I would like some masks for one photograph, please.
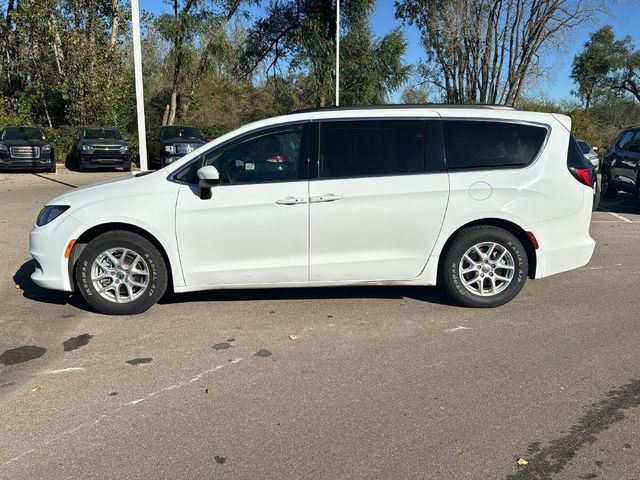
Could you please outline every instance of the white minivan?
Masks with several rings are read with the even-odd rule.
[[[510,301],[520,292],[527,278],[540,278],[586,265],[596,245],[589,234],[595,175],[570,133],[571,118],[557,114],[526,112],[504,107],[432,105],[313,109],[256,122],[216,139],[161,170],[75,190],[50,201],[41,212],[30,236],[30,252],[36,264],[32,279],[43,288],[79,292],[94,309],[107,314],[135,314],[145,311],[161,298],[169,286],[177,293],[212,289],[362,285],[442,285],[460,305],[492,308]]]

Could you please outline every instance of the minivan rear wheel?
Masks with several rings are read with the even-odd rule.
[[[518,294],[525,284],[528,273],[528,259],[522,243],[511,233],[501,228],[493,226],[476,226],[463,229],[457,233],[445,255],[442,272],[443,285],[453,299],[464,306],[486,308],[497,307],[510,301]]]
[[[120,315],[131,315],[144,312],[157,302],[165,293],[168,283],[168,273],[164,259],[156,247],[144,237],[128,231],[111,231],[103,234],[90,241],[80,255],[75,268],[75,278],[78,289],[84,298],[90,305],[101,313]]]

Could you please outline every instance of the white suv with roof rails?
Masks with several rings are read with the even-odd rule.
[[[161,170],[69,192],[47,203],[30,235],[30,251],[35,261],[34,282],[45,288],[67,291],[78,290],[92,307],[107,314],[135,314],[146,310],[162,297],[169,285],[176,292],[239,288],[336,286],[341,285],[442,285],[459,304],[475,307],[494,307],[510,301],[520,292],[527,278],[540,278],[583,266],[591,259],[595,244],[589,234],[595,175],[570,133],[571,118],[556,114],[525,112],[503,107],[391,106],[385,107],[317,109],[255,122],[216,139]]]

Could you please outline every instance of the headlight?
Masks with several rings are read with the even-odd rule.
[[[169,153],[170,154],[176,154],[176,146],[174,145],[169,145],[165,146],[165,152]]]
[[[126,146],[121,146],[120,148],[120,152],[121,154],[125,154],[129,151],[129,147],[125,145]]]
[[[48,206],[45,206],[41,211],[36,221],[36,226],[42,226],[46,225],[54,220],[67,210],[71,207],[70,206],[60,205],[52,205]]]
[[[8,147],[5,145],[4,144],[0,144],[0,151],[7,152],[8,152]]]
[[[47,144],[43,146],[41,152],[44,153],[50,153],[51,151],[51,145],[49,144]]]
[[[93,147],[89,145],[82,145],[81,149],[82,151],[87,153],[92,154],[94,151]]]

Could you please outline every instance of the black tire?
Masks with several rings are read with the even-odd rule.
[[[130,172],[132,169],[132,167],[131,163],[127,163],[129,164],[125,164],[122,169],[123,172]]]
[[[600,203],[601,197],[601,191],[600,186],[596,180],[596,182],[593,187],[594,189],[594,193],[592,211],[596,211]]]
[[[464,229],[457,233],[445,254],[440,276],[444,287],[453,299],[458,303],[464,306],[480,308],[490,308],[502,305],[510,301],[518,294],[525,284],[528,274],[528,260],[526,252],[521,242],[511,233],[501,228],[493,226],[475,226]],[[509,284],[502,291],[490,296],[482,296],[469,290],[463,284],[459,269],[465,253],[474,246],[485,242],[493,242],[497,244],[510,254],[514,264],[513,276]],[[488,278],[482,280],[483,287]]]
[[[56,166],[55,160],[54,162],[50,168],[48,170],[49,173],[56,173],[57,169],[57,164]]]
[[[113,231],[102,234],[91,241],[83,250],[75,266],[75,281],[78,289],[86,301],[99,312],[111,315],[133,315],[141,313],[147,310],[157,302],[164,294],[168,285],[168,273],[164,259],[158,249],[144,237],[128,231]],[[120,303],[104,298],[96,289],[91,279],[91,272],[95,260],[105,251],[118,248],[127,249],[140,255],[146,264],[149,278],[147,288],[140,296],[127,303]],[[121,292],[125,288],[124,284],[119,284],[117,288]]]
[[[600,186],[601,193],[601,197],[608,199],[614,199],[617,195],[617,190],[612,186],[611,181],[611,176],[610,171],[608,167],[604,167],[602,170],[601,179],[601,188]]]

